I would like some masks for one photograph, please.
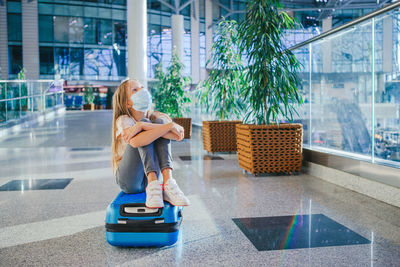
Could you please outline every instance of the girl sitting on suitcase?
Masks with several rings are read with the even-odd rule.
[[[167,201],[173,205],[178,206],[185,206],[189,205],[189,201],[181,191],[172,175],[172,171],[171,140],[182,141],[184,134],[184,128],[175,123],[164,113],[149,110],[152,102],[150,93],[137,80],[127,79],[120,84],[113,97],[112,154],[112,164],[117,183],[125,193],[140,193],[146,191],[146,200],[145,205],[149,208],[160,208],[164,206],[163,200]],[[163,176],[163,186],[160,185],[157,179],[160,170]]]

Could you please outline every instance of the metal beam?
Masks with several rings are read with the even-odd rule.
[[[325,10],[321,12],[317,18],[317,20],[321,20],[331,15],[332,13],[332,11],[336,6],[339,0],[329,0],[327,4],[326,5],[327,8],[333,8],[329,10]],[[349,0],[352,1],[354,0]]]
[[[226,18],[229,17],[235,14],[246,13],[246,11],[244,10],[240,10],[238,11],[228,12],[227,14],[222,17]],[[208,29],[217,24],[223,19],[221,18],[215,22],[214,21],[211,25],[207,27]]]
[[[190,4],[191,4],[196,0],[189,0],[183,4],[181,6],[179,0],[176,0],[174,1],[175,7],[170,4],[164,0],[158,0],[160,3],[171,9],[174,13],[179,14],[179,12],[183,10],[185,8]]]
[[[181,6],[179,8],[179,12],[188,6],[188,5],[193,3],[194,1],[195,0],[190,0],[188,1]]]
[[[326,7],[306,8],[284,8],[284,10],[289,11],[315,11],[330,10],[334,9],[337,10],[356,9],[376,8],[379,6],[375,6],[377,5],[372,6],[368,4],[369,5],[358,5],[342,7],[338,6],[339,7],[332,7],[324,8]]]
[[[340,7],[344,7],[349,5],[350,4],[356,0],[350,0],[346,2],[341,5],[340,6]]]
[[[324,38],[345,29],[348,29],[364,21],[366,21],[372,18],[390,11],[400,7],[400,1],[395,1],[397,2],[391,3],[391,4],[374,11],[363,16],[353,20],[340,26],[334,28],[326,32],[322,33],[303,42],[294,46],[289,48],[290,50],[294,50],[304,46],[308,44]]]
[[[229,13],[230,9],[229,8],[221,4],[220,1],[216,0],[218,1],[215,0],[212,0],[212,2],[213,2],[222,8],[228,11]]]
[[[283,1],[281,2],[283,6],[288,5],[297,5],[305,7],[315,7],[315,4],[307,3],[299,1]]]
[[[160,3],[166,6],[171,9],[171,10],[176,11],[175,7],[174,7],[168,3],[163,0],[158,0]]]

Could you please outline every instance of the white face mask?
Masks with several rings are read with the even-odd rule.
[[[152,103],[152,98],[150,94],[147,89],[143,88],[131,96],[131,99],[133,103],[132,107],[136,110],[140,111],[145,112],[149,109]]]

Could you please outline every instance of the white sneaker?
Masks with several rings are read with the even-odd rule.
[[[175,206],[186,206],[190,205],[190,202],[180,189],[175,180],[176,179],[171,178],[167,180],[167,181],[164,185],[164,189],[163,196],[164,200]]]
[[[160,208],[164,207],[163,199],[162,194],[162,188],[158,181],[159,180],[156,180],[149,183],[146,188],[146,199],[145,206],[149,208]]]

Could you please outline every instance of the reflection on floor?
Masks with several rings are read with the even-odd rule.
[[[111,113],[107,111],[91,112],[67,112],[63,117],[28,128],[23,128],[19,134],[0,140],[0,186],[12,181],[22,186],[17,180],[26,180],[32,184],[36,179],[74,178],[63,190],[38,190],[0,191],[0,266],[40,265],[75,266],[216,266],[221,265],[244,266],[399,266],[400,258],[400,210],[394,207],[304,174],[257,177],[244,173],[239,167],[236,154],[216,153],[222,160],[209,160],[202,146],[200,129],[194,126],[192,138],[172,143],[174,166],[173,174],[181,188],[193,203],[183,209],[183,220],[178,242],[170,247],[156,248],[118,248],[108,245],[105,238],[105,209],[120,191],[110,169],[110,153]],[[179,156],[192,156],[190,160],[183,161]],[[258,249],[257,245],[270,250]],[[274,242],[280,246],[270,246]]]
[[[369,244],[372,242],[322,214],[312,214],[310,215],[303,215],[283,216],[269,217],[239,218],[233,219],[236,224],[259,251],[306,248],[350,245],[361,244]]]
[[[17,180],[13,180],[1,186],[0,187],[0,191],[15,191],[38,190],[47,190],[64,189],[72,180],[72,178],[68,178],[66,179],[33,179]]]
[[[202,156],[204,157],[198,156],[187,156],[183,155],[185,156],[179,156],[179,158],[183,161],[202,160],[200,159],[207,160],[223,160],[223,158],[219,156],[207,155]]]

